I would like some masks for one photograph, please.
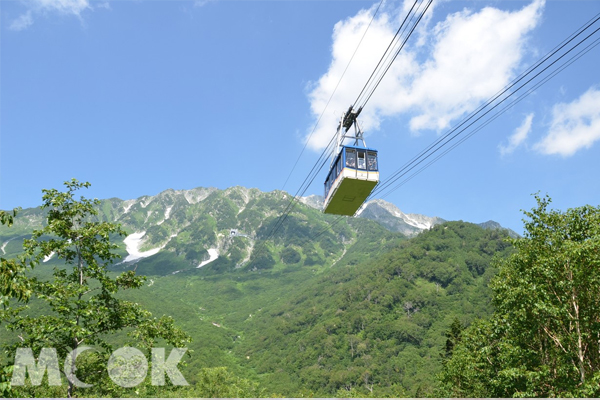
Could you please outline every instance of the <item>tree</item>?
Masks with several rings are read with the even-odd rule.
[[[27,301],[31,295],[31,291],[27,281],[21,274],[26,267],[25,258],[9,260],[0,257],[0,305],[2,305],[0,312],[0,321],[4,320],[6,314],[12,311],[9,307],[9,301],[11,297],[21,301]],[[14,219],[17,215],[19,209],[13,209],[12,213],[0,210],[0,224],[10,227],[14,224]]]
[[[18,309],[10,309],[10,298],[15,298],[22,301],[26,301],[30,297],[31,293],[30,288],[22,277],[21,272],[24,268],[23,264],[17,260],[7,260],[0,257],[0,304],[2,308],[0,310],[0,321],[4,320],[18,311]],[[0,395],[3,397],[12,397],[12,392],[10,382],[10,376],[13,370],[13,365],[0,367]],[[18,209],[13,209],[12,213],[0,210],[0,224],[5,225],[9,227],[13,225],[14,219],[17,215]]]
[[[509,397],[514,396],[551,397],[597,397],[600,393],[600,263],[600,207],[585,206],[561,212],[549,209],[550,198],[536,196],[537,208],[524,214],[530,219],[524,220],[526,231],[524,238],[509,240],[518,251],[508,258],[497,262],[500,272],[490,285],[494,292],[493,301],[496,311],[490,320],[475,324],[464,333],[460,342],[455,348],[453,357],[446,362],[441,378],[447,396],[488,397]]]
[[[236,376],[224,367],[217,367],[215,368],[203,368],[198,375],[198,381],[193,390],[189,393],[195,397],[210,398],[233,398],[262,397],[264,390],[260,389],[258,384],[247,379],[241,378]]]
[[[12,225],[14,221],[14,217],[16,217],[18,210],[19,209],[13,209],[12,213],[1,210],[0,211],[0,224],[5,225],[9,226],[8,227],[12,226]]]
[[[55,348],[60,360],[83,346],[96,346],[105,361],[113,351],[108,339],[109,334],[126,330],[137,346],[141,346],[149,351],[156,339],[161,338],[173,346],[182,347],[190,338],[175,326],[171,317],[153,318],[151,314],[136,303],[119,299],[117,295],[118,290],[139,288],[146,278],[136,275],[134,271],[127,271],[115,276],[106,269],[119,257],[115,252],[119,245],[111,242],[112,237],[126,234],[118,224],[98,221],[96,208],[100,203],[97,199],[91,200],[81,197],[78,201],[74,197],[75,192],[91,185],[73,180],[65,182],[66,192],[60,192],[56,189],[44,190],[42,209],[48,209],[47,224],[41,229],[35,231],[30,239],[24,241],[24,251],[32,266],[38,264],[45,258],[55,255],[64,261],[65,267],[54,269],[53,280],[44,281],[34,277],[28,278],[28,283],[31,288],[32,299],[46,303],[51,312],[41,315],[12,314],[7,328],[17,333],[21,341],[11,346],[12,351],[21,346],[31,348],[36,355],[44,347]],[[74,390],[75,363],[72,363],[68,381],[67,397],[72,397]]]
[[[463,327],[459,319],[455,317],[446,335],[445,353],[443,355],[444,358],[449,358],[452,356],[454,348],[458,343],[461,339],[461,335]]]

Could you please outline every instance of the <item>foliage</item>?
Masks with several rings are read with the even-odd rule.
[[[6,313],[10,312],[9,307],[9,298],[15,298],[21,301],[26,301],[31,295],[31,291],[29,285],[23,278],[21,273],[26,267],[23,257],[17,260],[0,258],[0,304],[3,308],[0,311],[0,320],[2,320]],[[19,209],[14,209],[12,213],[0,211],[0,225],[12,226]]]
[[[450,326],[450,328],[446,334],[447,339],[446,341],[444,357],[446,360],[452,356],[456,344],[460,342],[463,328],[461,323],[459,319],[455,318]]]
[[[24,241],[25,254],[35,264],[55,254],[69,267],[63,268],[55,267],[52,281],[45,281],[34,277],[29,280],[32,297],[46,304],[51,311],[42,315],[20,313],[10,315],[8,327],[22,340],[7,347],[13,352],[18,347],[30,347],[38,355],[42,347],[55,348],[61,361],[71,351],[85,345],[97,346],[104,351],[104,356],[110,354],[112,347],[107,339],[107,334],[128,330],[130,336],[138,346],[149,349],[159,337],[174,346],[181,347],[188,341],[187,335],[174,326],[173,320],[168,317],[154,318],[137,303],[119,299],[116,295],[119,290],[139,288],[144,283],[144,278],[136,275],[134,271],[126,271],[113,278],[106,269],[118,256],[114,251],[118,246],[110,241],[111,236],[125,234],[120,226],[114,223],[94,221],[90,218],[98,214],[95,208],[100,202],[82,197],[78,200],[74,199],[74,194],[78,189],[90,187],[89,183],[80,183],[74,179],[65,183],[66,191],[61,193],[55,189],[43,191],[43,207],[49,210],[45,227],[34,232],[31,238]],[[69,381],[67,396],[73,396],[74,385]],[[72,374],[76,370],[73,363]]]
[[[14,219],[18,213],[19,209],[13,209],[12,213],[1,210],[0,211],[0,224],[3,225],[10,227],[13,225]]]
[[[461,341],[462,332],[449,338],[444,331],[456,320],[458,329],[492,313],[491,292],[486,285],[497,271],[490,259],[495,253],[505,258],[512,250],[503,233],[486,230],[465,222],[450,222],[427,231],[412,239],[390,232],[373,221],[360,218],[338,219],[298,203],[279,231],[269,237],[278,217],[289,204],[290,197],[282,192],[261,193],[254,189],[231,188],[224,191],[200,188],[189,192],[170,191],[132,201],[106,200],[94,208],[100,214],[87,216],[87,222],[120,222],[128,232],[146,232],[140,251],[163,247],[159,254],[128,264],[109,265],[111,279],[134,268],[151,277],[136,290],[118,291],[119,301],[142,304],[154,314],[167,313],[193,336],[192,353],[183,372],[191,387],[154,387],[146,383],[128,391],[113,384],[106,374],[95,374],[107,353],[84,352],[76,367],[95,387],[77,391],[78,396],[145,397],[269,396],[382,397],[427,396],[435,392],[434,374],[440,371],[450,343]],[[19,236],[31,234],[23,228],[28,220],[41,225],[40,210],[26,210],[27,219],[14,219]],[[130,342],[132,328],[103,337],[112,347]],[[49,268],[65,266],[55,257],[32,271],[40,281],[49,277]],[[20,396],[62,396],[51,387],[22,389]],[[27,316],[52,315],[51,309],[36,298]],[[218,249],[219,258],[200,269],[194,268],[204,259],[207,249]],[[110,243],[120,243],[118,234],[111,233]],[[19,239],[5,247],[13,253]],[[230,237],[230,229],[237,229],[242,236]],[[0,231],[3,241],[16,236]],[[123,243],[114,253],[126,254]],[[57,235],[45,235],[37,239],[51,240]]]
[[[2,308],[0,311],[0,321],[6,319],[16,311],[9,308],[9,299],[12,297],[24,301],[30,297],[31,293],[26,283],[19,277],[24,265],[15,260],[7,260],[0,257],[0,304]],[[10,382],[10,377],[13,371],[13,366],[5,366],[0,368],[0,395],[3,397],[11,397],[13,393]],[[14,209],[11,216],[11,213],[0,210],[0,224],[11,227],[19,209]]]
[[[259,385],[255,382],[242,378],[236,376],[229,371],[224,367],[216,368],[204,368],[199,372],[197,382],[192,393],[194,397],[203,398],[239,398],[260,397],[264,394],[264,390],[259,389]]]
[[[510,397],[515,396],[538,397],[597,397],[600,393],[600,301],[600,208],[588,206],[571,209],[564,212],[549,209],[550,199],[536,196],[537,207],[525,214],[529,219],[525,221],[526,234],[523,238],[510,240],[518,251],[507,259],[497,261],[500,272],[491,284],[496,311],[490,320],[478,322],[462,333],[462,338],[440,376],[443,386],[442,395],[453,397]]]
[[[485,270],[474,276],[464,261],[481,248],[493,248],[495,253],[507,255],[512,249],[502,241],[506,236],[503,232],[486,231],[472,224],[460,222],[450,222],[426,232],[409,241],[399,239],[399,235],[383,235],[374,225],[360,232],[361,241],[351,248],[336,266],[307,282],[272,306],[266,306],[246,323],[244,340],[236,347],[238,356],[248,358],[248,365],[264,376],[264,383],[267,388],[288,396],[297,394],[303,390],[316,396],[369,397],[427,396],[433,394],[435,387],[434,374],[440,370],[441,354],[447,345],[444,331],[453,320],[460,319],[460,325],[491,313]],[[491,256],[482,252],[483,266],[489,268]]]
[[[301,260],[301,256],[299,252],[295,249],[291,247],[286,247],[281,253],[281,259],[283,263],[288,264],[293,264],[297,263]]]

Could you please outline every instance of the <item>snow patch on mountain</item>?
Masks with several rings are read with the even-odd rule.
[[[437,222],[438,224],[436,217],[433,218],[422,215],[416,214],[408,214],[404,213],[398,209],[393,211],[395,216],[402,219],[409,224],[419,229],[424,230],[432,228]]]
[[[146,232],[144,231],[142,232],[138,232],[128,235],[124,240],[126,247],[126,251],[128,252],[128,256],[122,262],[129,262],[148,257],[157,254],[164,246],[142,252],[139,249],[142,243],[144,236]]]
[[[168,206],[165,211],[165,215],[164,219],[158,222],[157,225],[161,225],[163,223],[168,219],[170,218],[170,214],[172,209],[173,209],[173,205],[169,206]]]
[[[417,228],[422,229],[420,230],[430,229],[433,225],[432,221],[430,221],[422,222],[410,217],[410,215],[405,214],[404,213],[403,218],[408,224],[416,227]]]
[[[124,205],[123,203],[124,209],[124,213],[127,213],[136,202],[138,200],[132,199],[134,200],[128,200],[124,201]]]
[[[44,263],[48,262],[54,255],[55,253],[54,251],[49,254],[50,255],[45,256],[42,262]]]
[[[201,262],[196,268],[200,268],[215,260],[219,257],[218,250],[216,249],[208,249],[209,259]]]
[[[150,217],[153,212],[154,211],[147,211],[147,215],[145,220],[144,223],[145,224],[147,223]]]
[[[146,204],[144,201],[140,201],[140,204],[142,208],[146,208],[154,199],[154,197],[149,197],[145,196],[145,200],[147,200]]]
[[[17,238],[12,238],[3,243],[0,249],[5,256],[6,252],[5,249],[8,243],[13,240]]]

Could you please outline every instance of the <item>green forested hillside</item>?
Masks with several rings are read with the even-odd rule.
[[[289,297],[266,308],[248,323],[245,339],[237,348],[237,355],[249,357],[248,364],[265,377],[265,384],[282,393],[288,388],[324,396],[340,395],[419,396],[431,394],[435,383],[434,375],[439,371],[448,328],[455,317],[466,324],[475,318],[488,315],[491,311],[487,282],[496,273],[489,265],[492,255],[505,256],[511,251],[497,231],[485,231],[471,224],[450,221],[409,241],[393,241],[381,254],[363,257],[350,254],[338,264]]]
[[[259,382],[268,393],[289,396],[333,396],[337,395],[418,396],[431,394],[435,386],[435,374],[442,370],[440,353],[444,353],[447,331],[455,317],[466,325],[476,318],[491,315],[490,294],[486,284],[496,271],[489,264],[494,255],[504,257],[511,251],[500,232],[484,230],[472,224],[460,222],[448,222],[409,240],[383,230],[375,224],[352,220],[349,226],[360,225],[357,243],[333,266],[321,270],[300,263],[287,265],[280,261],[270,270],[241,269],[217,273],[209,268],[163,277],[151,277],[147,286],[133,297],[155,313],[169,313],[193,338],[194,356],[190,359],[187,371],[192,377],[203,367],[226,366],[239,375]]]
[[[272,234],[278,218],[289,203],[289,196],[277,192],[264,194],[252,189],[234,188],[224,191],[206,189],[183,192],[167,191],[159,195],[126,202],[116,199],[101,201],[98,220],[119,221],[129,234],[143,232],[141,251],[161,247],[157,254],[111,265],[112,275],[133,270],[148,277],[141,289],[119,293],[119,298],[139,304],[158,316],[170,316],[192,339],[187,366],[181,369],[192,386],[169,391],[126,391],[110,393],[131,396],[201,396],[228,392],[198,390],[208,378],[252,389],[239,394],[271,396],[374,396],[387,397],[431,395],[436,387],[436,375],[441,369],[449,327],[457,318],[463,326],[492,312],[487,284],[496,272],[490,264],[493,257],[506,257],[511,251],[501,230],[485,230],[471,223],[446,222],[409,239],[364,218],[335,218],[298,203],[283,225]],[[23,239],[44,223],[44,210],[23,210],[11,228],[0,228],[4,257],[16,257]],[[54,257],[36,266],[31,273],[46,280],[61,263]],[[48,309],[35,302],[30,303],[29,315],[46,314]],[[219,258],[197,269],[199,263],[207,259],[209,249],[217,250]],[[15,343],[18,332],[1,332],[2,343]],[[126,330],[109,339],[116,346],[127,341]],[[123,257],[128,255],[121,237],[112,237]],[[42,391],[21,393],[25,395],[57,395]],[[204,368],[227,367],[229,372]],[[88,391],[90,397],[102,392]]]

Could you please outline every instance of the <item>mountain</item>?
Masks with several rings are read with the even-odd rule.
[[[98,219],[120,223],[129,235],[122,239],[120,251],[123,260],[114,268],[125,269],[136,265],[138,272],[148,275],[165,275],[200,268],[223,272],[242,268],[269,269],[282,259],[284,263],[291,264],[301,261],[308,265],[330,265],[355,243],[360,230],[375,228],[360,227],[350,219],[334,224],[336,217],[322,214],[315,206],[319,204],[319,199],[307,200],[310,206],[299,203],[287,217],[285,223],[278,227],[279,219],[290,203],[291,196],[285,192],[275,191],[267,193],[237,186],[224,190],[213,188],[199,188],[188,190],[166,190],[154,196],[145,196],[132,200],[113,198],[100,201]],[[20,252],[20,241],[14,239],[25,237],[35,229],[42,227],[46,211],[36,208],[24,210],[18,215],[13,228],[0,227],[0,240],[3,254],[8,256]],[[256,245],[266,239],[272,242],[273,246]]]
[[[501,224],[495,221],[490,220],[485,222],[477,224],[479,226],[485,229],[496,230],[504,231],[512,238],[518,238],[521,236],[511,229],[502,227]]]
[[[378,223],[387,229],[393,232],[398,232],[409,237],[413,237],[419,233],[436,225],[446,221],[438,217],[430,217],[419,214],[406,214],[393,204],[380,199],[367,201],[357,212],[356,216],[372,220]],[[316,195],[309,196],[300,198],[300,202],[321,211],[324,199],[324,197]]]
[[[420,214],[406,214],[393,204],[380,199],[376,199],[368,202],[359,209],[357,216],[375,221],[389,230],[395,232],[399,232],[409,237],[413,237],[425,230],[428,230],[435,226],[447,221],[439,217],[431,217]],[[477,224],[479,226],[485,229],[506,231],[507,235],[513,238],[518,238],[519,234],[508,228],[504,228],[500,223],[490,220],[486,222]],[[316,200],[305,198],[305,204],[309,205]]]
[[[189,190],[166,190],[154,196],[144,196],[130,200],[114,198],[102,200],[99,210],[99,219],[120,223],[128,233],[121,246],[122,263],[120,268],[132,264],[139,264],[140,271],[149,274],[170,274],[193,268],[202,268],[215,260],[217,269],[233,269],[245,267],[255,254],[256,241],[269,237],[279,217],[290,203],[291,196],[285,192],[277,191],[266,193],[238,186],[223,190],[201,187]],[[300,202],[292,211],[284,224],[276,230],[275,241],[286,237],[290,242],[283,257],[289,260],[299,258],[313,264],[332,262],[356,239],[356,229],[348,227],[350,219],[344,219],[341,224],[329,225],[337,216],[321,214],[323,196],[312,195],[300,198]],[[443,218],[404,213],[391,203],[378,199],[367,202],[357,213],[358,217],[374,221],[388,230],[410,237],[445,222]],[[15,240],[42,226],[46,214],[42,209],[24,209],[18,216],[12,229],[0,227],[1,255],[9,255],[20,251],[20,242]],[[267,258],[281,258],[284,250],[282,241]],[[505,229],[492,220],[479,225],[486,229]],[[319,246],[309,242],[310,235],[319,237]],[[510,236],[518,237],[513,231],[507,230]],[[264,265],[271,264],[272,260],[266,259]]]
[[[409,237],[413,237],[424,230],[430,229],[434,226],[446,221],[438,217],[430,217],[418,214],[407,214],[403,212],[393,204],[380,199],[368,201],[357,213],[357,216],[375,221],[393,232],[399,232]]]
[[[117,271],[133,269],[149,278],[140,290],[122,292],[123,298],[143,305],[155,315],[167,314],[194,339],[189,348],[194,351],[183,374],[192,385],[201,368],[225,366],[239,376],[261,383],[271,397],[418,397],[432,394],[446,342],[445,332],[456,317],[463,325],[492,313],[487,282],[496,274],[490,259],[510,253],[503,230],[489,229],[461,221],[445,222],[438,218],[404,213],[381,199],[367,203],[357,219],[323,214],[319,208],[322,200],[317,196],[301,199],[281,225],[279,217],[290,204],[291,196],[283,191],[264,192],[235,186],[229,189],[199,188],[188,190],[170,190],[128,201],[115,198],[100,201],[98,220],[119,222],[127,232],[126,238],[114,238],[123,260],[111,267]],[[21,210],[12,228],[0,227],[1,257],[12,258],[21,251],[22,240],[44,224],[45,211],[37,208]],[[55,256],[33,270],[47,278],[60,263]],[[19,338],[8,337],[0,335],[2,342]],[[415,237],[409,239],[400,229]]]
[[[319,195],[311,195],[303,197],[300,198],[300,202],[310,207],[320,210],[324,209],[323,208],[324,197]]]
[[[441,369],[448,328],[456,318],[465,325],[492,312],[488,282],[497,272],[490,262],[494,256],[504,257],[512,251],[502,231],[483,229],[474,224],[456,221],[437,225],[410,240],[392,242],[377,251],[372,251],[360,258],[346,256],[333,268],[293,291],[277,302],[264,306],[245,322],[245,339],[236,347],[238,355],[249,358],[244,362],[268,379],[268,384],[276,390],[282,390],[282,386],[304,388],[306,394],[333,394],[337,397],[432,397],[436,375]]]

